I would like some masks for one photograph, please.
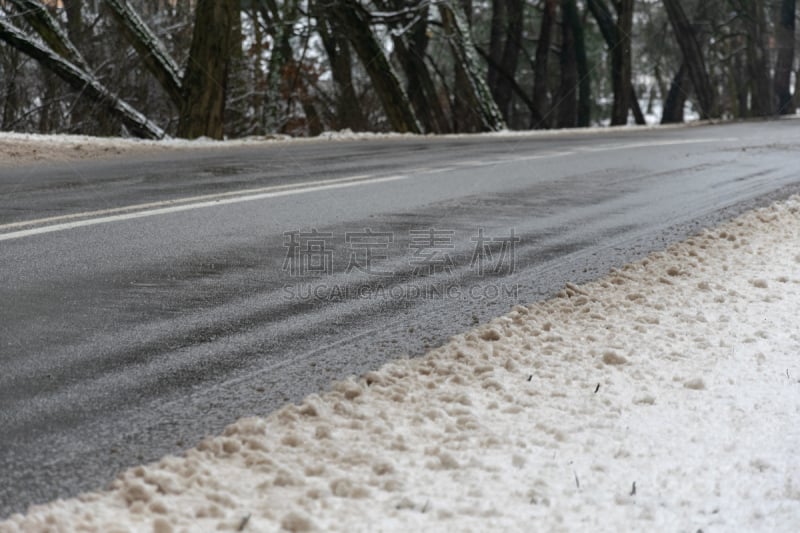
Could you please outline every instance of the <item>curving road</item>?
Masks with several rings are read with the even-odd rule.
[[[120,468],[182,450],[241,416],[266,413],[284,403],[324,389],[331,380],[375,368],[392,358],[419,354],[479,322],[503,313],[513,304],[551,296],[567,282],[582,282],[751,207],[800,191],[800,121],[784,120],[686,128],[515,136],[298,142],[107,162],[0,169],[0,518],[32,504],[105,486]]]

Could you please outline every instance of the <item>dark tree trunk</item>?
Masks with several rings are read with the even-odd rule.
[[[750,80],[751,96],[751,116],[769,116],[775,112],[775,106],[773,102],[772,87],[769,70],[769,61],[767,49],[766,23],[764,9],[763,0],[750,0],[744,3],[744,18],[747,28],[747,68]]]
[[[439,133],[447,133],[451,129],[446,115],[439,100],[435,84],[429,68],[425,60],[429,39],[427,34],[429,9],[428,5],[422,5],[417,15],[418,19],[410,28],[405,28],[405,32],[392,34],[394,53],[402,68],[406,79],[406,91],[416,114],[426,132]],[[399,11],[408,6],[404,0],[394,0],[392,4],[379,0],[375,3],[380,9],[387,10],[393,9]]]
[[[280,7],[275,0],[259,0],[257,4],[265,20],[270,20],[271,35],[273,42],[267,72],[265,105],[262,111],[262,126],[265,131],[282,131],[286,125],[285,118],[280,111],[283,98],[287,91],[286,82],[286,75],[294,60],[294,56],[291,44],[292,26],[297,17],[298,11],[297,0],[285,0]]]
[[[612,83],[614,95],[611,118],[611,125],[627,125],[629,111],[634,96],[631,85],[632,69],[631,46],[631,39],[633,15],[633,0],[616,0],[615,5],[617,12],[616,32],[617,38],[617,44],[611,52],[612,58]]]
[[[740,54],[735,54],[733,58],[733,63],[732,67],[734,82],[734,93],[736,97],[736,116],[740,118],[744,118],[749,116],[749,88],[747,70],[742,58]]]
[[[679,0],[663,0],[669,19],[682,53],[684,63],[696,94],[701,118],[706,119],[718,116],[715,103],[715,93],[709,77],[702,51],[702,47],[698,41],[697,36],[682,7]]]
[[[778,20],[776,27],[776,42],[778,53],[775,66],[774,89],[777,101],[777,114],[789,115],[795,113],[795,107],[790,88],[794,61],[795,39],[795,22],[796,0],[782,0],[781,2]]]
[[[616,22],[611,11],[603,0],[588,0],[588,6],[603,36],[612,58],[612,86],[614,94],[611,121],[612,125],[620,125],[627,124],[628,116],[628,109],[632,110],[637,124],[645,124],[644,117],[640,107],[632,84],[631,47],[630,37],[632,29],[633,0],[617,0],[615,4],[618,13]]]
[[[513,89],[510,82],[515,78],[522,44],[525,0],[508,0],[507,11],[509,17],[508,36],[505,44],[501,61],[502,70],[510,76],[502,76],[497,97],[499,106],[507,123],[510,117]]]
[[[51,72],[44,70],[41,72],[44,86],[44,93],[42,96],[42,104],[39,109],[38,131],[44,134],[53,133],[55,128],[55,117],[58,104],[56,101],[57,89],[57,79]]]
[[[502,59],[504,42],[507,38],[508,16],[506,12],[506,0],[491,0],[490,39],[488,53],[490,60],[488,64],[487,77],[487,82],[492,93],[497,101],[497,96],[498,84],[501,77],[499,69]]]
[[[795,84],[794,89],[793,101],[792,105],[796,108],[798,104],[800,96],[800,70],[795,70]]]
[[[574,6],[574,0],[562,0],[561,4],[562,14],[562,31],[560,61],[560,84],[556,107],[557,128],[573,128],[577,126],[578,80],[579,82],[575,44],[574,27],[570,20],[568,11]]]
[[[473,110],[476,118],[475,128],[479,131],[497,131],[505,128],[502,114],[498,108],[484,79],[480,73],[477,58],[477,52],[473,43],[466,17],[458,6],[441,3],[437,5],[441,15],[455,61],[457,90],[461,92],[456,95],[456,102]],[[454,110],[457,118],[459,113]]]
[[[575,0],[567,0],[568,7],[564,10],[565,23],[571,26],[574,37],[577,73],[578,77],[578,90],[577,127],[589,127],[591,120],[591,78],[586,49],[585,37],[583,23]]]
[[[234,18],[239,16],[239,2],[235,0],[197,0],[195,23],[187,67],[182,82],[184,93],[178,128],[178,136],[185,138],[209,137],[215,139],[222,139],[224,131],[224,114],[230,59],[229,53],[231,47]]]
[[[457,62],[454,66],[454,74],[451,103],[452,111],[452,128],[455,133],[474,133],[483,131],[482,119],[479,111],[477,107],[476,100],[470,86],[471,82],[468,74],[462,63]]]
[[[528,108],[532,112],[535,107],[531,98],[528,94],[517,82],[511,75],[503,70],[501,65],[494,64],[486,51],[477,46],[476,45],[476,50],[489,64],[493,64],[497,70],[499,74],[505,78],[507,83],[511,86],[512,90]]]
[[[688,69],[684,61],[680,67],[671,82],[664,104],[662,115],[661,124],[683,123],[684,119],[684,110],[686,101],[691,87],[688,73]]]
[[[78,0],[62,0],[66,14],[66,26],[68,39],[74,44],[76,49],[81,50],[83,46],[84,36],[84,26],[82,8],[83,1]],[[78,131],[83,130],[85,121],[93,115],[91,107],[78,97],[72,108],[70,116],[70,129],[74,131]]]
[[[67,17],[67,33],[70,40],[79,50],[83,44],[83,37],[84,33],[82,7],[83,2],[79,0],[62,0]]]
[[[0,52],[3,56],[3,69],[5,76],[4,82],[5,98],[3,103],[2,124],[2,130],[6,131],[10,130],[16,119],[19,108],[19,98],[20,94],[18,88],[17,78],[20,61],[19,53],[14,49],[10,47],[3,47]]]
[[[523,28],[524,0],[493,0],[493,7],[489,55],[491,59],[488,70],[488,82],[490,90],[505,121],[509,119],[514,88],[510,82],[515,76],[520,52]]]
[[[320,20],[317,28],[330,62],[332,75],[335,86],[336,106],[335,104],[336,129],[348,128],[354,131],[366,131],[369,127],[367,120],[362,111],[360,102],[356,93],[352,75],[352,61],[350,45],[345,38],[335,35],[325,20]]]
[[[439,133],[447,133],[450,129],[447,118],[439,102],[434,82],[425,60],[424,49],[421,55],[410,47],[404,36],[396,34],[393,38],[396,53],[405,73],[407,82],[406,86],[408,95],[416,114],[422,122],[426,132]]]
[[[420,17],[420,21],[412,28],[409,34],[408,44],[410,53],[410,58],[413,64],[413,69],[419,80],[432,114],[437,130],[442,133],[450,132],[450,127],[446,109],[440,96],[433,78],[429,64],[426,60],[429,42],[427,18],[428,20],[428,7]],[[398,5],[402,5],[401,1],[397,0]],[[411,85],[411,77],[408,84]]]
[[[646,120],[642,111],[635,88],[633,85],[632,80],[630,83],[630,107],[633,114],[635,123],[638,125],[646,125]]]
[[[533,101],[535,107],[531,117],[531,127],[535,129],[545,129],[549,127],[549,114],[550,102],[548,86],[549,76],[549,59],[553,28],[556,18],[557,0],[545,0],[539,36],[535,53],[534,68]]]
[[[312,101],[308,98],[302,98],[301,102],[306,118],[309,136],[319,136],[323,131],[322,123],[318,112]]]
[[[363,6],[355,0],[342,0],[342,2],[328,7],[326,11],[328,15],[335,23],[335,28],[348,38],[368,74],[374,89],[382,104],[392,129],[398,132],[420,133],[421,130],[409,100],[400,83],[380,44],[369,26],[369,15]]]

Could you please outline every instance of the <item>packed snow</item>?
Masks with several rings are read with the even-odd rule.
[[[457,337],[423,357],[389,363],[380,370],[333,385],[331,392],[306,398],[301,405],[288,405],[266,418],[244,418],[180,456],[123,471],[107,490],[37,506],[0,524],[0,532],[60,530],[103,531],[205,531],[215,529],[254,531],[457,531],[797,531],[800,520],[800,345],[800,196],[783,202],[752,212],[582,286],[567,285],[556,299],[513,308],[509,314]]]

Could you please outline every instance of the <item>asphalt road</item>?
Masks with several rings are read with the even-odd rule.
[[[333,379],[364,372],[394,358],[417,355],[478,323],[501,314],[518,302],[530,302],[553,294],[567,282],[582,282],[751,207],[800,191],[800,121],[781,121],[659,130],[630,130],[523,137],[480,137],[288,143],[107,162],[0,169],[0,518],[32,504],[105,486],[119,469],[184,449],[243,415],[261,414],[325,388]]]

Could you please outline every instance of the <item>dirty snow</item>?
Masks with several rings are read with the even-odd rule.
[[[130,138],[106,137],[61,134],[57,135],[48,135],[0,132],[0,166],[12,166],[35,163],[57,163],[71,161],[106,159],[124,155],[154,155],[177,151],[246,146],[262,143],[291,140],[289,136],[282,135],[269,135],[226,141],[218,141],[207,138],[200,138],[192,140],[180,139],[168,139],[156,141]]]
[[[0,532],[53,530],[124,531],[290,530],[395,531],[796,531],[800,522],[800,287],[800,196],[753,212],[583,286],[568,285],[556,299],[521,308],[463,335],[419,359],[397,361],[359,378],[336,384],[331,392],[285,407],[267,418],[244,418],[185,454],[123,472],[106,491],[39,506],[0,525]]]
[[[107,138],[76,135],[46,135],[0,132],[0,168],[35,163],[59,163],[95,159],[106,159],[122,155],[153,154],[176,148],[163,142],[115,138]]]

